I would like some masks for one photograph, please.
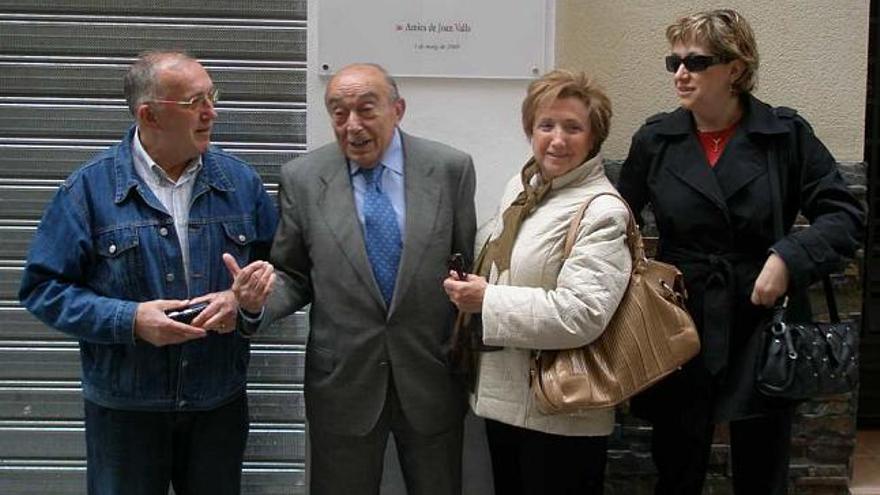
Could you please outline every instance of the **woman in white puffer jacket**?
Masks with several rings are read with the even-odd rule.
[[[529,389],[530,360],[534,350],[581,347],[598,338],[611,319],[628,285],[632,260],[625,242],[629,212],[623,201],[608,195],[597,198],[585,212],[570,256],[563,258],[564,237],[575,212],[589,198],[601,192],[617,192],[606,177],[599,151],[609,131],[611,112],[610,100],[585,74],[556,70],[531,83],[522,107],[524,130],[535,154],[507,185],[496,217],[488,226],[490,236],[475,272],[462,280],[452,272],[443,287],[460,311],[482,314],[482,343],[500,348],[480,355],[477,367],[475,389],[470,401],[476,414],[485,418],[497,494],[602,494],[608,437],[614,426],[614,409],[600,410],[571,415],[545,415],[538,410]]]

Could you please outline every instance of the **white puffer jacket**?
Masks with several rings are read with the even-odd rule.
[[[627,286],[631,270],[631,255],[624,241],[629,212],[619,199],[608,196],[598,197],[584,214],[571,255],[563,261],[564,238],[574,214],[589,197],[600,192],[616,192],[604,173],[601,156],[597,156],[553,181],[549,192],[537,209],[521,223],[512,252],[510,269],[499,274],[493,265],[482,307],[483,338],[485,344],[505,347],[500,351],[483,353],[480,359],[476,389],[471,398],[472,407],[477,415],[520,427],[556,434],[578,436],[610,435],[614,425],[614,409],[609,409],[571,415],[544,415],[537,409],[529,389],[529,367],[532,350],[580,347],[596,339],[602,332],[613,315]],[[507,185],[497,217],[486,225],[493,239],[502,231],[501,214],[522,190],[519,173]]]

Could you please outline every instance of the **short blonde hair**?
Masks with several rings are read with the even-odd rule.
[[[706,48],[714,55],[726,61],[741,60],[745,66],[743,73],[732,85],[734,90],[739,93],[747,93],[753,91],[757,83],[757,73],[759,65],[759,56],[753,31],[746,19],[733,9],[720,9],[696,13],[681,18],[666,28],[666,38],[671,46],[679,43],[700,45]]]
[[[609,135],[612,112],[610,100],[601,87],[583,72],[574,72],[558,69],[545,74],[531,83],[528,88],[526,96],[522,104],[522,121],[523,129],[527,137],[531,139],[538,110],[543,106],[551,104],[558,99],[569,98],[576,98],[582,101],[587,108],[591,137],[593,141],[592,146],[587,158],[592,158],[600,151],[601,146]]]

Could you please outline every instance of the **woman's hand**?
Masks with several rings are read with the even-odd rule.
[[[778,299],[787,292],[789,280],[789,276],[787,267],[783,259],[775,253],[771,253],[756,280],[751,297],[751,303],[758,306],[773,307]]]
[[[488,284],[484,277],[471,274],[467,274],[465,280],[461,280],[455,271],[449,271],[449,277],[443,281],[443,287],[450,300],[460,311],[470,313],[480,313],[486,288]]]

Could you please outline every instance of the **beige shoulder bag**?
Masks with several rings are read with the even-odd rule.
[[[682,274],[675,266],[646,258],[641,235],[631,211],[626,234],[633,261],[631,278],[622,300],[605,330],[596,340],[583,347],[564,350],[536,352],[531,372],[531,387],[540,410],[547,414],[563,414],[586,410],[613,407],[655,383],[684,364],[699,353],[700,345],[695,325],[684,306],[686,295]],[[567,233],[564,249],[564,259],[569,256],[585,211],[596,197],[609,195],[625,201],[614,193],[600,193],[587,200],[575,214]]]

